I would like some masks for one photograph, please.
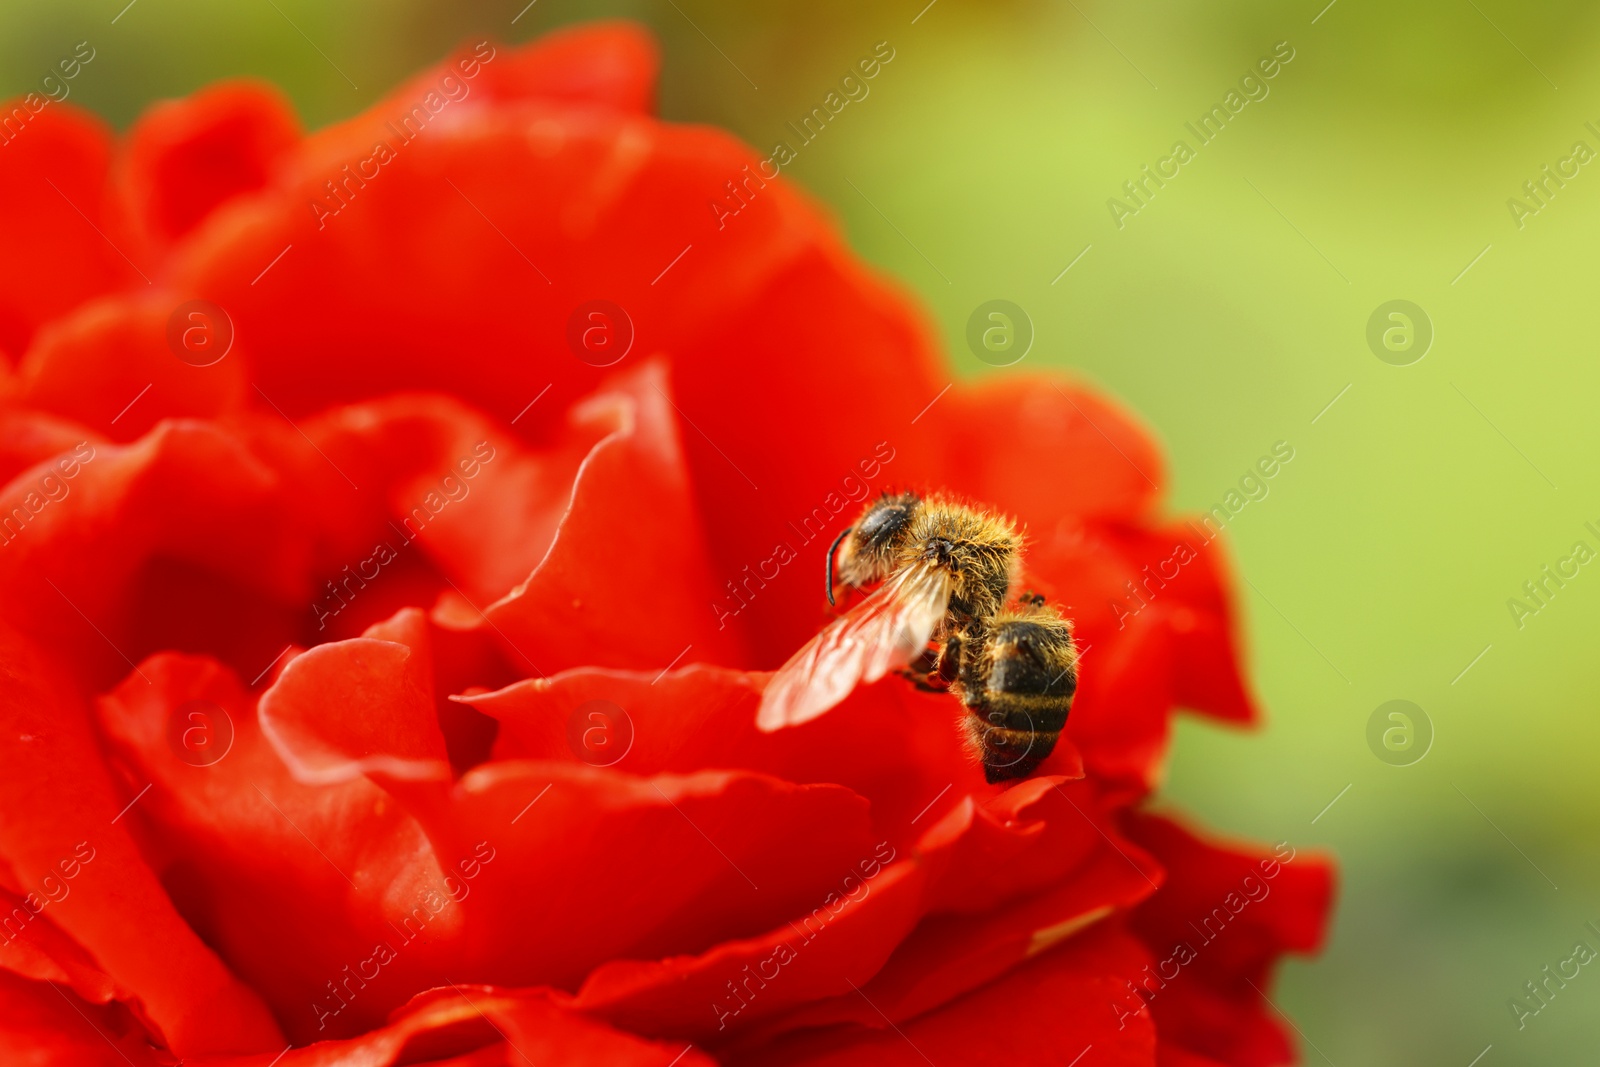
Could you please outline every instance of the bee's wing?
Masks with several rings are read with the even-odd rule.
[[[772,676],[765,690],[757,719],[759,729],[770,732],[818,717],[842,701],[859,684],[875,682],[890,671],[910,664],[924,649],[947,610],[951,581],[947,570],[930,563],[919,563],[900,572],[814,637]]]

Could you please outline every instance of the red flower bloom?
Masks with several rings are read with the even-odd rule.
[[[446,1064],[1062,1063],[1092,1044],[1095,1064],[1273,1064],[1292,1054],[1261,996],[1278,954],[1315,948],[1330,893],[1323,861],[1222,848],[1132,809],[1156,783],[1175,704],[1243,723],[1254,715],[1238,666],[1220,552],[1199,527],[1155,520],[1160,460],[1145,433],[1103,398],[1062,380],[1005,376],[955,388],[914,305],[853,261],[817,208],[722,133],[652,119],[655,50],[636,29],[613,24],[557,35],[524,50],[470,46],[355,119],[307,137],[275,92],[231,84],[153,109],[123,141],[70,106],[46,106],[0,149],[0,345],[9,355],[0,430],[0,654],[9,682],[0,693],[0,1057],[9,1063]],[[764,735],[753,722],[764,678],[827,620],[819,583],[827,543],[870,495],[888,487],[942,488],[1007,510],[1030,531],[1025,580],[1073,616],[1086,657],[1068,732],[1033,779],[992,787],[963,750],[953,700],[887,678],[806,726]],[[764,184],[735,219],[706,209],[730,181]]]

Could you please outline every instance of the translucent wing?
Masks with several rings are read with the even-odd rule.
[[[773,675],[766,688],[757,719],[758,728],[769,732],[810,721],[838,705],[857,685],[874,682],[890,671],[910,664],[924,649],[947,610],[951,584],[948,572],[935,564],[916,564],[894,576],[813,638]]]

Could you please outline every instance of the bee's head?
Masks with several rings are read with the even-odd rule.
[[[853,526],[841,533],[830,550],[828,565],[828,597],[832,604],[835,572],[843,583],[853,586],[861,586],[884,579],[891,571],[898,552],[909,533],[912,520],[921,506],[921,498],[915,493],[908,492],[894,495],[885,494],[868,506]]]

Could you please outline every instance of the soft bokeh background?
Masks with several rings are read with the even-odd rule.
[[[1566,1065],[1590,1061],[1600,1035],[1600,967],[1587,967],[1520,1031],[1506,1002],[1583,940],[1600,950],[1600,857],[1597,849],[1600,562],[1589,564],[1519,629],[1506,602],[1581,539],[1600,551],[1600,494],[1595,240],[1600,231],[1600,165],[1590,163],[1519,230],[1506,201],[1581,140],[1600,150],[1600,14],[1570,0],[1530,7],[1503,0],[1188,5],[1084,0],[1041,2],[791,0],[744,6],[712,0],[651,0],[641,3],[247,0],[57,0],[0,6],[0,95],[25,92],[81,39],[97,50],[70,97],[124,127],[149,103],[228,75],[259,74],[286,88],[312,127],[353,113],[470,33],[519,42],[558,25],[603,15],[630,15],[656,28],[666,49],[661,104],[667,118],[723,125],[765,149],[884,39],[896,58],[784,174],[832,205],[855,248],[926,300],[962,376],[993,373],[965,347],[966,319],[980,302],[1004,297],[1028,311],[1038,336],[1023,366],[1070,368],[1126,400],[1166,443],[1174,506],[1194,512],[1216,503],[1279,440],[1295,457],[1229,525],[1253,670],[1272,719],[1264,733],[1234,734],[1189,720],[1180,726],[1168,794],[1216,827],[1336,851],[1343,867],[1342,902],[1325,956],[1286,967],[1277,999],[1307,1037],[1306,1062],[1346,1065]],[[1403,368],[1379,361],[1365,342],[1367,319],[1382,302],[1405,298],[1424,308],[1437,335],[1425,359]],[[1432,751],[1412,766],[1387,765],[1367,746],[1367,719],[1389,699],[1414,701],[1434,725]],[[1213,143],[1201,148],[1186,128],[1283,40],[1295,58]],[[1105,202],[1183,137],[1199,155],[1119,231]]]

